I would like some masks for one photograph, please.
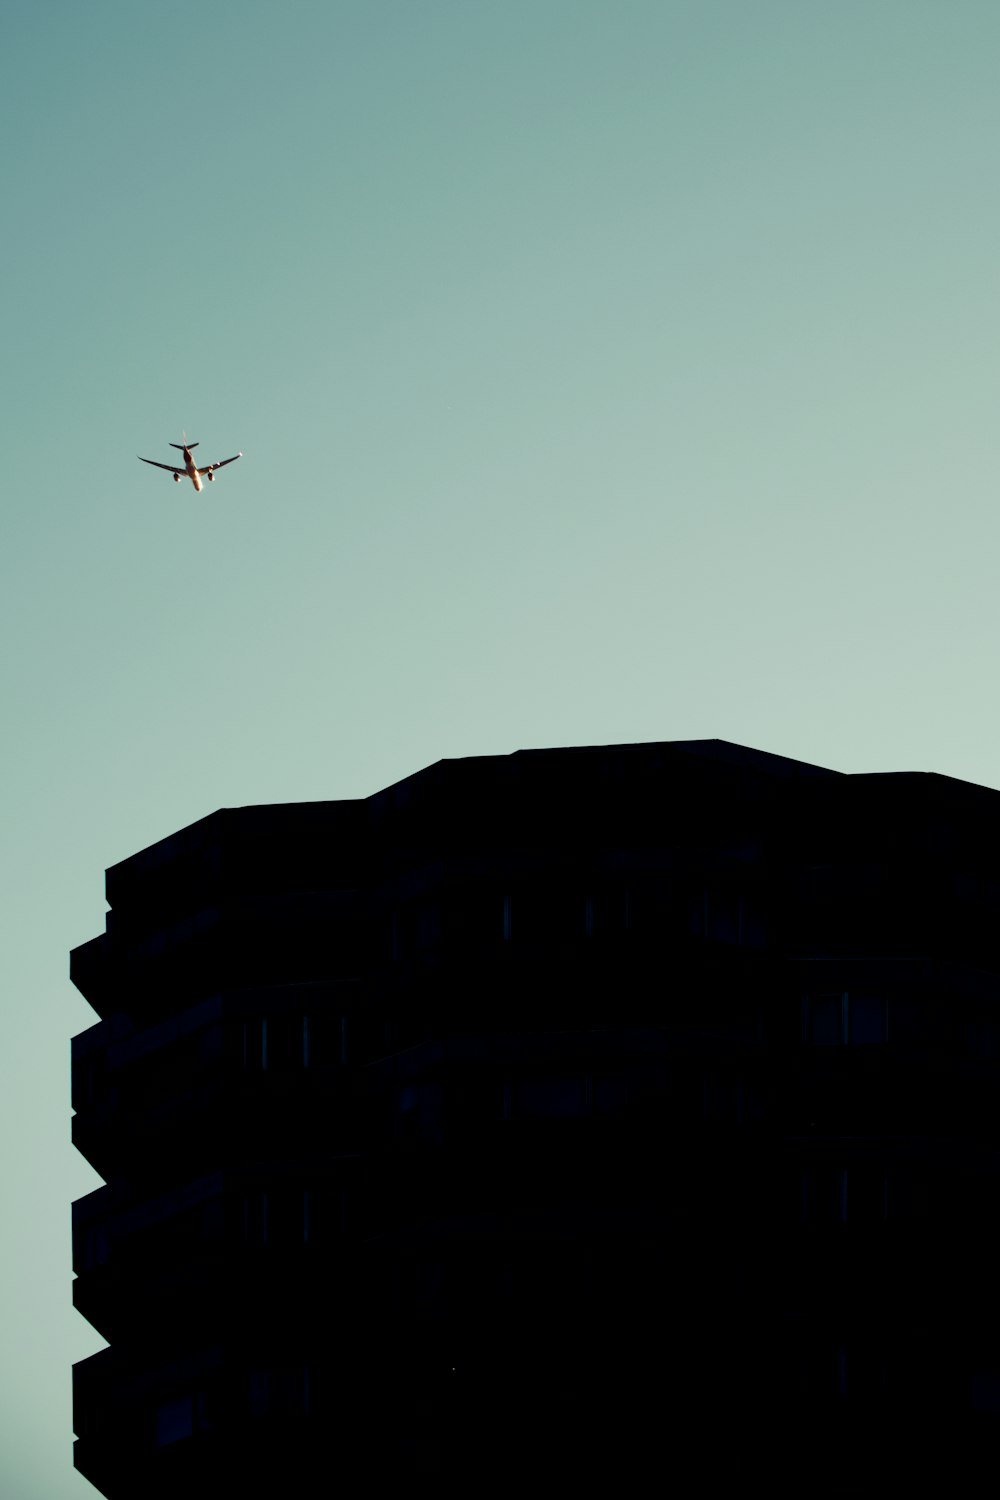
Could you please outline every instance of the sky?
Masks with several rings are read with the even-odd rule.
[[[1000,7],[990,0],[315,0],[6,0],[0,11],[3,269],[0,279],[2,874],[0,1121],[5,1209],[0,1264],[0,1489],[13,1500],[81,1500],[94,1490],[71,1469],[70,1365],[104,1344],[71,1308],[70,1202],[100,1183],[70,1146],[69,1039],[98,1019],[68,982],[68,951],[104,928],[103,868],[223,805],[364,796],[440,758],[558,745],[719,737],[846,771],[930,770],[1000,787],[1000,703],[992,690],[998,637],[997,389],[1000,384]],[[135,461],[137,454],[167,462],[185,431],[203,463],[244,452],[202,495]]]

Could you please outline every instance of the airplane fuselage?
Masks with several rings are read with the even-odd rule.
[[[184,447],[183,454],[186,471],[197,492],[203,491],[203,482],[202,477],[198,472],[197,466],[190,450]]]

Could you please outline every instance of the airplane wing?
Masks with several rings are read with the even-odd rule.
[[[139,456],[142,461],[165,470],[174,474],[185,475],[187,471],[182,468],[178,468],[155,461],[146,459]]]
[[[200,468],[197,472],[202,475],[221,468],[233,462],[242,457],[242,451],[232,457],[227,459],[210,465],[204,468]]]

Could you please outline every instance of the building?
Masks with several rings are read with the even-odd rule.
[[[695,1461],[703,1478],[754,1458],[774,1481],[782,1467],[852,1465],[873,1442],[922,1462],[923,1435],[960,1432],[966,1453],[990,1439],[1000,1412],[995,1220],[1000,1059],[1000,793],[932,774],[845,775],[715,740],[544,751],[440,762],[365,800],[223,809],[109,869],[107,932],[72,952],[71,976],[101,1019],[73,1041],[73,1140],[107,1183],[74,1205],[75,1304],[110,1346],[74,1367],[75,1464],[106,1496],[363,1492],[433,1478],[442,1492],[477,1493],[505,1477],[521,1490],[602,1487],[597,1477]]]

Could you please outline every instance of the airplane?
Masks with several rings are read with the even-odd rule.
[[[182,451],[184,458],[184,468],[179,468],[140,457],[140,461],[164,469],[173,474],[175,483],[179,483],[184,476],[190,478],[197,492],[201,492],[203,488],[202,477],[207,475],[209,482],[214,481],[215,471],[243,456],[241,452],[227,459],[203,468],[197,468],[191,452],[199,443],[190,443],[185,440],[183,444],[170,443],[171,446]]]

